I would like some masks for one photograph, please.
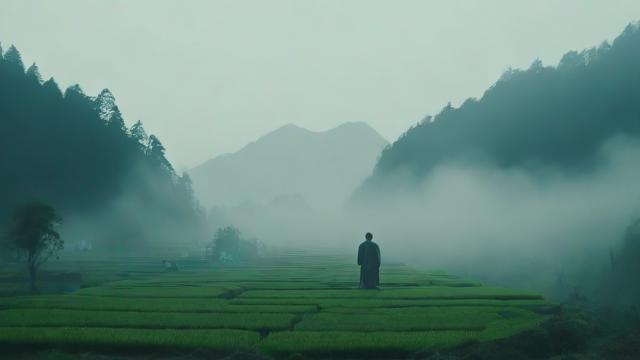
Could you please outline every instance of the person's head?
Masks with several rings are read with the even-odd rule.
[[[366,240],[368,240],[369,241],[373,239],[373,237],[372,233],[368,232],[367,232],[365,236]]]

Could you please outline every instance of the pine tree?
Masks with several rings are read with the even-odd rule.
[[[27,69],[26,75],[28,79],[37,81],[38,84],[42,84],[42,78],[38,68],[35,62]]]
[[[183,172],[181,177],[179,178],[178,183],[183,193],[184,200],[185,199],[187,199],[190,203],[194,203],[195,201],[192,179],[191,178],[186,171],[184,172]]]
[[[1,62],[4,58],[4,54],[1,43],[0,44],[0,60]]]
[[[70,96],[72,97],[76,96],[80,96],[84,98],[86,97],[83,90],[82,89],[78,84],[76,84],[69,87],[65,90],[64,97],[67,98]]]
[[[62,97],[62,93],[58,85],[55,81],[53,77],[51,77],[51,78],[43,83],[43,87],[45,92],[49,94],[51,94],[57,98],[61,98]]]
[[[20,55],[14,47],[6,55],[0,51],[0,108],[4,117],[0,116],[0,161],[10,176],[0,176],[0,219],[10,217],[11,212],[17,205],[35,199],[44,199],[63,214],[76,213],[87,213],[109,219],[111,231],[95,235],[96,242],[109,248],[145,246],[154,242],[173,239],[177,235],[202,236],[204,232],[201,209],[193,206],[194,202],[189,196],[188,180],[179,178],[166,158],[164,147],[156,137],[149,138],[139,121],[129,131],[124,128],[124,122],[112,94],[106,90],[99,98],[86,95],[78,84],[62,91],[52,77],[37,87],[35,82],[41,79],[35,63],[26,72],[22,69]],[[132,198],[132,206],[125,209],[111,205],[113,199],[121,198],[125,193]],[[0,259],[8,253],[4,248],[7,239],[0,234]],[[33,169],[48,175],[45,183],[38,174],[24,169]],[[136,216],[132,220],[130,214],[138,212],[146,216]],[[159,222],[168,224],[160,229],[155,226]],[[16,248],[12,247],[11,254],[15,254]],[[102,105],[102,115],[98,104]],[[118,132],[114,128],[125,129]]]
[[[4,55],[4,60],[17,66],[23,73],[24,71],[24,65],[21,56],[20,52],[18,50],[15,46],[11,45],[7,51]]]
[[[544,65],[542,61],[538,58],[539,59],[535,59],[530,66],[528,71],[538,73],[543,71],[544,69]]]
[[[147,155],[151,160],[157,164],[166,171],[171,174],[175,173],[174,172],[173,168],[169,161],[165,158],[165,148],[158,138],[154,135],[150,135],[147,148]]]
[[[115,102],[115,98],[108,88],[104,88],[100,93],[95,100],[95,104],[100,118],[106,123],[108,127],[122,131],[126,131],[126,126],[125,126],[123,117],[118,107]]]
[[[74,104],[70,105],[78,109],[82,108],[83,109],[90,109],[93,105],[92,99],[85,94],[80,86],[77,84],[67,88],[64,93],[64,99],[67,104]]]
[[[148,136],[143,126],[142,122],[139,119],[137,122],[132,125],[129,131],[130,134],[132,138],[137,140],[140,145],[146,146],[146,145],[148,141]]]
[[[185,170],[178,179],[178,185],[181,192],[181,197],[186,203],[189,208],[196,212],[199,216],[203,216],[203,214],[199,212],[200,206],[199,202],[196,198],[193,188],[193,183],[191,178]]]
[[[115,129],[122,132],[126,132],[126,128],[123,117],[119,109],[116,104],[112,110],[112,113],[107,125],[110,128]]]
[[[115,98],[108,88],[104,88],[95,99],[96,107],[97,111],[98,109],[99,117],[104,121],[108,123],[113,115],[115,106]]]

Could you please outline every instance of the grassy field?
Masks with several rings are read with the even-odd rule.
[[[157,258],[106,258],[91,254],[65,258],[49,267],[48,271],[82,271],[82,283],[67,294],[48,294],[33,296],[0,296],[0,349],[46,349],[133,352],[166,350],[179,351],[201,349],[221,354],[244,351],[277,357],[287,357],[295,353],[313,356],[363,358],[373,356],[403,356],[453,347],[463,344],[501,339],[539,326],[552,306],[538,295],[512,289],[490,287],[438,271],[423,271],[397,264],[383,266],[381,272],[382,290],[357,290],[358,268],[352,264],[352,259],[333,255],[312,255],[301,252],[277,253],[252,266],[223,268],[213,267],[205,261],[190,259],[178,262],[180,272],[164,273]],[[4,278],[15,277],[17,269],[0,270],[0,287]],[[0,293],[11,294],[11,289],[0,289]]]

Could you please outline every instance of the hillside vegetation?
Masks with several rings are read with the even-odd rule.
[[[479,99],[468,99],[458,109],[449,105],[433,118],[429,117],[408,131],[383,152],[373,174],[360,189],[357,195],[373,194],[378,187],[400,177],[408,188],[417,183],[438,166],[448,162],[471,163],[487,163],[500,168],[518,167],[531,169],[550,168],[568,173],[580,173],[591,169],[598,164],[598,151],[607,140],[620,135],[637,137],[640,133],[640,30],[637,24],[632,24],[610,44],[604,43],[598,47],[578,52],[573,51],[564,55],[557,67],[545,66],[537,59],[528,70],[509,70]]]
[[[106,88],[96,97],[86,96],[78,85],[72,86],[62,93],[53,78],[43,82],[35,63],[25,71],[19,51],[13,45],[4,53],[0,50],[0,157],[0,219],[6,219],[17,204],[32,201],[44,202],[58,209],[64,219],[66,240],[85,239],[107,245],[113,250],[196,236],[200,228],[199,209],[193,197],[189,177],[178,176],[165,156],[165,148],[156,136],[146,134],[140,121],[128,128],[111,92]]]

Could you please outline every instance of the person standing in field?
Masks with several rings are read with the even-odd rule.
[[[381,258],[379,246],[372,241],[373,235],[369,232],[365,235],[366,241],[360,244],[358,251],[358,257],[357,262],[360,267],[360,288],[367,289],[379,289],[379,270],[381,262]]]

